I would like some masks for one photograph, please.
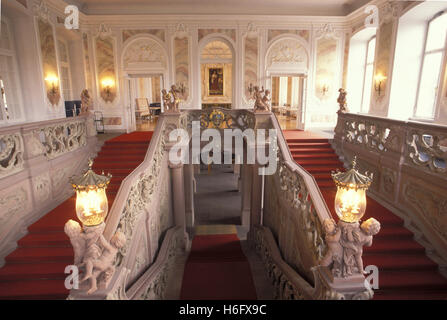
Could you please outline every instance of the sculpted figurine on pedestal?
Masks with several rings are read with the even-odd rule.
[[[326,234],[326,242],[328,247],[328,251],[319,265],[329,267],[334,277],[346,277],[358,274],[365,275],[362,258],[363,250],[363,246],[371,246],[373,237],[380,231],[380,224],[375,218],[370,218],[362,223],[360,226],[358,222],[352,223],[348,223],[340,220],[336,226],[334,219],[326,219],[324,222],[324,227]]]
[[[253,99],[255,100],[254,109],[256,111],[270,111],[270,100],[269,96],[270,92],[269,90],[265,90],[265,93],[264,92],[264,87],[260,90],[258,86],[254,86],[253,92]],[[264,95],[262,97],[262,92]]]
[[[88,295],[98,290],[98,285],[106,287],[115,271],[114,262],[118,250],[124,246],[126,241],[125,235],[118,230],[109,242],[104,238],[103,233],[105,227],[105,223],[92,227],[85,227],[83,230],[79,223],[73,220],[69,220],[65,225],[64,230],[69,237],[74,250],[74,263],[80,270],[84,270],[84,275],[80,282],[84,282],[90,279],[90,287],[87,292]]]
[[[88,113],[92,106],[92,100],[89,93],[87,89],[83,89],[81,93],[81,114],[85,114]]]
[[[170,90],[168,93],[165,88],[162,91],[162,97],[166,112],[178,112],[179,110],[180,99],[178,96],[179,91],[175,85],[172,85]]]
[[[347,105],[346,98],[347,92],[342,88],[341,88],[337,91],[339,91],[339,95],[337,99],[337,103],[339,104],[339,112],[344,113],[349,112],[348,108],[347,110]]]

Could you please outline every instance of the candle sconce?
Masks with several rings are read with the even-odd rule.
[[[58,84],[59,80],[57,76],[55,75],[48,75],[44,80],[46,81],[47,85],[47,97],[50,102],[52,105],[56,105],[59,103],[60,97],[60,92]]]
[[[378,74],[374,77],[375,83],[374,81],[375,90],[380,97],[382,89],[382,84],[387,78],[388,77],[381,75],[383,74]]]
[[[101,81],[102,90],[101,91],[101,96],[105,102],[113,102],[115,95],[113,89],[115,85],[115,83],[114,79],[110,78],[106,78]]]

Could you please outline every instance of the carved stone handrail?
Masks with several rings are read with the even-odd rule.
[[[59,204],[74,193],[68,181],[69,177],[80,173],[87,165],[88,158],[94,156],[98,150],[96,132],[91,115],[84,115],[73,118],[67,118],[13,125],[0,128],[0,266],[4,257],[16,247],[16,241],[26,233],[26,227]]]
[[[447,263],[447,126],[415,121],[402,121],[373,116],[345,113],[339,113],[333,144],[338,154],[342,156],[346,166],[350,162],[353,156],[357,156],[359,167],[362,171],[372,172],[374,176],[373,184],[369,190],[369,195],[384,204],[396,214],[404,219],[406,226],[415,233],[416,239],[428,249],[427,254],[440,265],[442,271],[446,271]]]

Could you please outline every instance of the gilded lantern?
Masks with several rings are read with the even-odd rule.
[[[101,176],[97,174],[92,170],[93,160],[89,159],[89,169],[83,174],[79,176],[71,178],[70,182],[75,190],[77,195],[76,200],[76,210],[77,216],[84,226],[95,226],[104,222],[108,212],[108,201],[106,195],[106,189],[112,177],[111,174],[104,175],[104,171]]]
[[[337,191],[335,199],[335,210],[340,220],[350,223],[358,222],[363,216],[366,210],[366,191],[372,183],[372,173],[370,176],[361,174],[356,170],[356,157],[354,157],[351,169],[345,172],[341,172],[337,170],[337,172],[332,172],[332,177],[337,187]]]

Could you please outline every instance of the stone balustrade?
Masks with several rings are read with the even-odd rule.
[[[436,125],[429,123],[410,121],[401,121],[378,117],[346,113],[339,113],[333,143],[334,148],[343,159],[346,166],[356,154],[360,170],[374,173],[373,183],[369,191],[369,195],[384,204],[396,214],[405,220],[406,226],[415,233],[416,239],[427,248],[428,255],[441,266],[441,271],[446,271],[447,261],[443,257],[447,257],[447,126]]]
[[[73,192],[68,180],[72,176],[81,172],[87,167],[87,160],[96,154],[98,148],[97,144],[96,133],[91,116],[80,116],[75,118],[60,119],[9,126],[0,128],[0,256],[1,260],[15,248],[17,240],[25,234],[28,226],[50,210],[68,198]]]

